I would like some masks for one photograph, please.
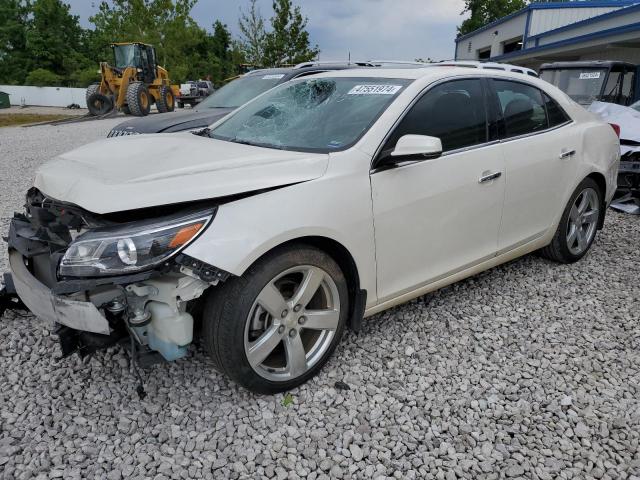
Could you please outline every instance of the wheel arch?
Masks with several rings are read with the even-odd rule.
[[[279,249],[294,245],[305,245],[314,247],[322,251],[331,257],[339,266],[346,278],[349,294],[349,307],[348,324],[349,328],[355,331],[360,330],[366,304],[367,291],[360,288],[360,274],[355,260],[347,248],[339,242],[329,237],[316,235],[310,235],[290,239],[282,242],[274,246],[254,260],[253,265],[261,260],[267,255]]]

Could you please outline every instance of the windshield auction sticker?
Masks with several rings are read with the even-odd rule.
[[[403,87],[398,85],[375,84],[373,85],[357,85],[352,88],[348,93],[348,95],[394,95]]]
[[[274,79],[280,79],[284,77],[284,74],[270,74],[262,76],[262,79],[267,79],[265,80]]]
[[[579,79],[581,80],[592,79],[599,79],[601,75],[601,72],[581,72],[580,75]]]

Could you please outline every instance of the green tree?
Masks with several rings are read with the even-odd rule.
[[[26,50],[26,39],[29,22],[28,16],[31,6],[29,2],[21,0],[0,0],[0,83],[15,84],[22,82],[30,69],[31,61]]]
[[[239,26],[240,32],[240,44],[248,63],[257,66],[262,66],[264,63],[264,55],[266,35],[265,26],[265,22],[257,5],[257,0],[251,0],[249,8],[247,12],[240,10]]]
[[[41,68],[37,68],[29,73],[26,78],[24,82],[28,85],[37,86],[56,86],[60,85],[61,77],[53,72],[49,70]]]
[[[65,4],[60,0],[35,0],[31,11],[32,17],[26,34],[26,49],[31,60],[37,68],[51,71],[62,79],[68,78],[71,73],[80,68],[87,66],[88,59],[82,54],[83,47],[81,43],[82,35],[82,29],[79,24],[78,16],[71,15],[69,5]]]
[[[300,6],[292,6],[292,0],[273,0],[273,6],[274,14],[271,20],[272,31],[266,33],[264,58],[266,66],[276,66],[286,64],[294,64],[314,59],[319,53],[318,46],[310,47],[309,35],[306,29],[308,19],[301,14]]]
[[[484,26],[505,16],[524,8],[528,2],[527,0],[465,0],[465,6],[461,14],[470,13],[470,17],[464,20],[458,28],[458,35],[464,35]]]

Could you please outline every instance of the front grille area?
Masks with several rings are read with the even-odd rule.
[[[108,133],[107,138],[123,136],[134,135],[138,135],[141,133],[129,130],[114,130],[116,129],[112,130]]]

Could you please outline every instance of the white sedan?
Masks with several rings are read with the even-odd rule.
[[[10,262],[17,294],[36,315],[57,325],[64,353],[88,353],[127,338],[136,350],[157,351],[167,360],[179,359],[197,334],[220,370],[248,389],[266,394],[289,389],[314,376],[331,355],[347,326],[357,328],[365,317],[536,250],[557,262],[572,263],[584,256],[592,245],[614,191],[620,150],[614,127],[602,122],[545,81],[515,73],[454,67],[450,68],[348,70],[299,79],[274,88],[202,132],[135,136],[102,140],[55,158],[38,171],[34,187],[27,194],[27,210],[13,219],[9,235]]]

